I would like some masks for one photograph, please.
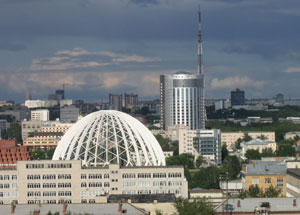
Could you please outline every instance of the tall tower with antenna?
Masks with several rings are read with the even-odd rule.
[[[204,81],[204,76],[203,59],[202,40],[202,35],[201,18],[201,14],[200,7],[199,5],[198,16],[198,73],[200,76],[200,93],[199,100],[200,98],[199,105],[200,105],[199,110],[199,125],[200,129],[205,129],[206,112],[205,109],[205,100]]]

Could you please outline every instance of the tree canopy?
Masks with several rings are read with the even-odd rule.
[[[207,200],[203,198],[195,199],[194,200],[190,202],[188,199],[176,198],[175,201],[174,205],[179,215],[214,215],[215,213],[212,205]]]

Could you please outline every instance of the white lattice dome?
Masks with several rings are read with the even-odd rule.
[[[152,134],[143,124],[131,116],[122,112],[111,110],[104,110],[96,112],[90,114],[80,120],[67,131],[58,145],[53,156],[53,160],[82,160],[84,165],[101,166],[105,166],[109,164],[119,164],[122,166],[165,166],[165,158],[161,147],[154,136]]]

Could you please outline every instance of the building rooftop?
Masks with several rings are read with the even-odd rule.
[[[119,204],[117,203],[109,203],[107,204],[68,204],[67,207],[67,212],[70,211],[72,215],[73,214],[98,214],[101,210],[101,214],[118,215],[120,214],[118,210]],[[49,213],[49,210],[53,214],[58,211],[60,215],[61,214],[63,213],[63,204],[45,204],[37,205],[39,204],[20,205],[16,204],[15,211],[14,215],[20,215],[33,214],[34,211],[39,211],[39,215],[45,215]],[[127,203],[123,203],[121,208],[127,210],[127,214],[143,215],[148,213],[143,212],[142,210],[135,207]],[[0,214],[11,214],[11,205],[0,205]]]
[[[255,140],[251,140],[247,142],[244,142],[245,145],[267,145],[271,143],[273,143],[273,141],[269,141],[258,139],[253,139]]]
[[[274,174],[286,174],[286,170],[287,170],[286,166],[284,162],[280,162],[276,161],[275,162],[269,161],[261,161],[263,162],[259,162],[251,164],[247,164],[246,166],[246,170],[245,175],[257,175]]]
[[[293,212],[293,214],[299,214],[300,212],[300,198],[248,198],[244,199],[229,199],[228,201],[228,205],[232,205],[227,208],[232,208],[231,212],[232,211],[235,215],[238,212],[242,214],[255,214],[253,213],[256,207],[260,207],[261,203],[265,202],[269,203],[272,214],[278,212],[276,213],[282,212],[279,214],[291,214],[288,212]],[[223,210],[222,206],[221,206],[216,209],[217,214],[221,214],[222,210]]]

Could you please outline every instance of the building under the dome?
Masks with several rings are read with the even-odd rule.
[[[53,156],[53,160],[82,160],[83,165],[90,166],[106,166],[110,164],[118,164],[121,166],[165,166],[165,158],[161,147],[154,136],[152,134],[143,124],[131,116],[122,112],[111,110],[104,110],[102,111],[94,112],[83,118],[70,128],[59,143]]]

